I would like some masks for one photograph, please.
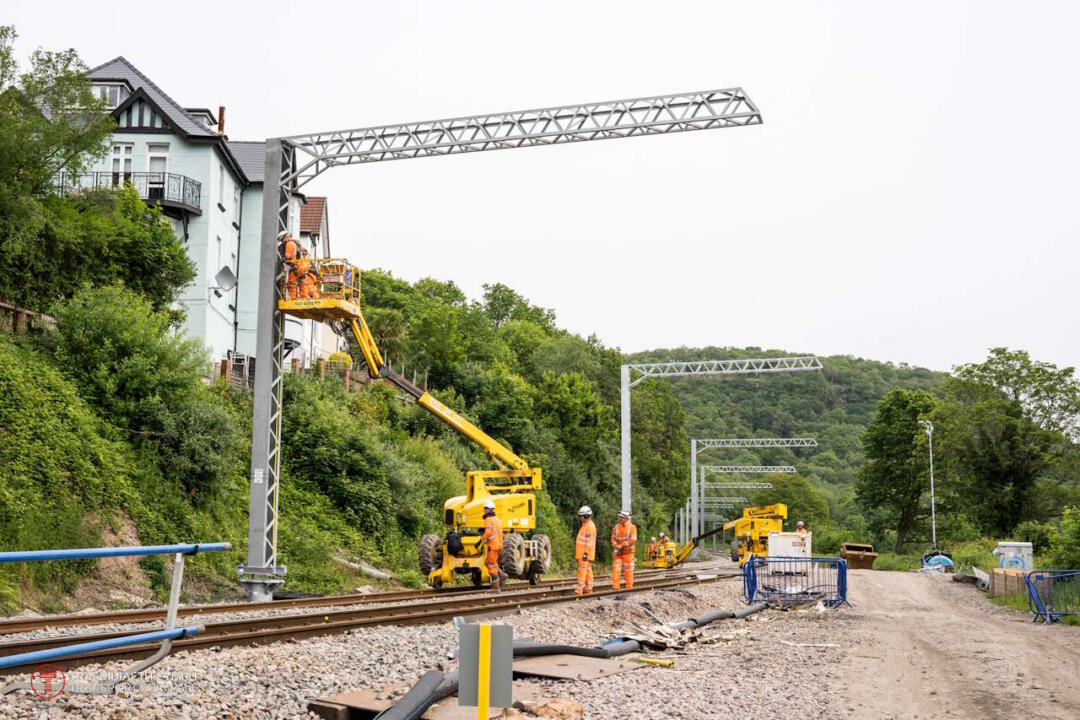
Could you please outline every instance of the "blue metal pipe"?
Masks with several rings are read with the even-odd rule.
[[[96,558],[151,555],[176,554],[192,555],[198,552],[227,551],[231,549],[231,543],[207,543],[205,544],[185,544],[150,546],[134,546],[103,548],[93,548],[0,552],[0,563],[8,563]]]
[[[0,657],[0,669],[29,665],[34,665],[53,660],[96,651],[183,638],[196,635],[200,630],[199,625],[131,635],[123,637],[64,646],[38,651]]]

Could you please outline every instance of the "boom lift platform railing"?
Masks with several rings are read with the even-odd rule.
[[[15,668],[32,667],[43,663],[70,658],[95,651],[157,642],[161,645],[154,654],[117,673],[109,674],[109,681],[101,684],[79,685],[65,684],[63,692],[86,694],[111,694],[116,685],[152,666],[169,654],[172,641],[196,635],[203,629],[196,625],[177,627],[176,622],[184,569],[185,557],[203,552],[227,551],[231,549],[230,543],[210,543],[206,544],[179,544],[155,546],[139,546],[0,552],[0,563],[42,562],[47,561],[174,554],[174,563],[165,625],[162,630],[135,634],[113,639],[73,644],[49,649],[0,657],[0,671],[7,672]],[[22,689],[30,689],[30,682],[14,682],[0,688],[0,696]]]

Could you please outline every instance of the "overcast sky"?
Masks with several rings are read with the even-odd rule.
[[[90,66],[122,54],[184,106],[226,107],[229,137],[244,139],[741,85],[764,113],[764,126],[342,168],[309,185],[310,194],[328,194],[333,250],[410,280],[426,276],[452,280],[474,298],[486,282],[505,282],[538,304],[555,309],[561,325],[629,351],[670,346],[749,345],[913,363],[940,369],[982,359],[991,345],[1025,348],[1036,358],[1072,366],[1080,353],[1077,288],[1080,271],[1080,44],[1080,4],[1073,2],[678,2],[346,2],[177,4],[6,0],[0,21],[17,25],[21,57],[34,48],[75,47]]]

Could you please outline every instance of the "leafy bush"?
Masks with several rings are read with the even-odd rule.
[[[166,477],[178,479],[193,499],[200,501],[215,495],[232,467],[240,441],[235,420],[221,402],[215,402],[200,380],[207,358],[201,343],[181,336],[172,326],[172,317],[157,310],[141,295],[117,285],[83,287],[70,300],[59,303],[53,310],[57,322],[54,337],[57,358],[77,383],[81,395],[111,422],[129,432],[136,444],[151,445],[156,451],[157,463]]]
[[[1069,569],[1080,569],[1080,508],[1072,507],[1065,509],[1060,528],[1050,536],[1046,555],[1049,566],[1054,568]]]
[[[1017,526],[1012,535],[1017,541],[1032,543],[1032,549],[1035,554],[1041,554],[1048,549],[1057,532],[1057,528],[1049,523],[1042,523],[1035,521],[1024,521]]]

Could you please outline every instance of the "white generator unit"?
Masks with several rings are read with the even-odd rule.
[[[778,558],[812,558],[812,533],[801,534],[796,532],[773,532],[768,535],[767,547],[769,559]]]

